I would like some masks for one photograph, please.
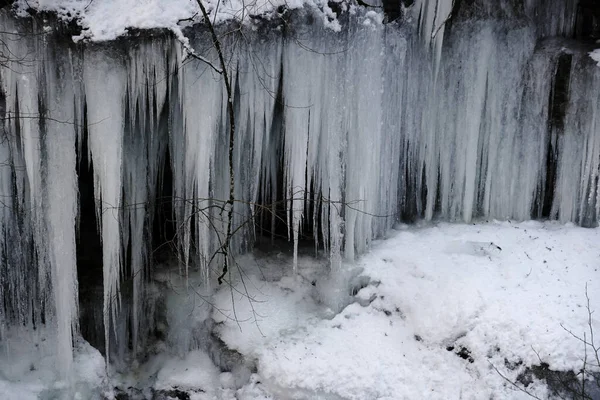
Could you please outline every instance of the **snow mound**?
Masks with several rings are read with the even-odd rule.
[[[219,381],[219,372],[210,359],[206,354],[200,351],[191,351],[183,360],[172,359],[165,362],[162,368],[158,373],[155,389],[161,390],[165,389],[180,388],[187,389],[200,387],[205,392],[214,386],[214,382]]]
[[[31,341],[22,340],[26,337],[17,329],[7,332],[6,346],[0,349],[0,399],[45,399],[70,398],[78,400],[91,399],[102,399],[108,378],[105,369],[105,361],[100,352],[83,340],[78,340],[74,347],[74,374],[72,382],[56,381],[55,367],[54,363],[56,348],[52,346],[51,330],[42,327],[37,329],[38,335]]]
[[[584,349],[561,325],[582,337],[588,328],[585,291],[587,287],[592,309],[600,309],[599,250],[600,231],[553,223],[526,222],[522,223],[494,222],[475,225],[440,224],[432,226],[402,228],[387,240],[380,242],[358,262],[368,280],[356,295],[356,300],[332,318],[328,316],[316,290],[317,282],[283,277],[279,282],[264,282],[254,278],[246,281],[246,286],[260,288],[249,293],[254,300],[251,310],[247,299],[237,298],[238,322],[223,317],[220,333],[227,344],[258,360],[258,375],[271,392],[285,398],[312,399],[433,399],[530,398],[506,382],[494,368],[513,381],[528,366],[540,363],[538,356],[554,370],[580,370]],[[544,384],[536,380],[526,389],[542,399],[550,395]],[[231,296],[222,295],[216,300],[220,309],[231,309]],[[600,325],[595,318],[592,323],[597,331]]]

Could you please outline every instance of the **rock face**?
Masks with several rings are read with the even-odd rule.
[[[591,40],[596,40],[600,38],[600,2],[597,0],[580,0],[578,7],[576,33],[579,38]]]
[[[565,39],[577,34],[587,38],[595,36],[596,2],[582,2],[578,8],[569,1],[469,1],[437,1],[383,3],[390,19],[405,13],[395,24],[381,24],[379,13],[361,12],[340,16],[341,32],[307,11],[290,12],[223,39],[233,78],[235,113],[237,125],[233,157],[235,193],[233,255],[251,249],[257,231],[281,233],[297,244],[308,238],[329,255],[332,267],[365,251],[370,243],[399,220],[440,219],[468,222],[477,217],[506,219],[548,218],[590,226],[597,225],[600,139],[596,125],[599,109],[600,71],[587,56],[588,49]],[[179,42],[168,34],[133,36],[113,43],[77,45],[65,39],[63,31],[37,25],[36,20],[19,20],[4,11],[0,14],[2,53],[12,55],[0,68],[2,124],[0,194],[5,206],[0,211],[0,283],[0,326],[21,327],[52,326],[56,331],[58,369],[68,375],[72,359],[72,336],[82,334],[116,363],[137,357],[159,331],[152,283],[156,273],[169,269],[164,260],[176,255],[183,275],[200,270],[205,282],[213,280],[224,229],[222,212],[230,185],[225,94],[221,77],[201,61],[186,59]],[[187,31],[191,46],[210,60],[216,55],[206,30],[198,26]],[[220,352],[223,366],[236,354]],[[208,346],[221,346],[215,338]]]

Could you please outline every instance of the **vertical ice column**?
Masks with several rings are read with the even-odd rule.
[[[205,279],[209,277],[209,261],[211,257],[211,238],[224,234],[220,226],[211,224],[210,199],[215,196],[210,190],[211,179],[215,176],[213,165],[216,139],[220,133],[224,131],[222,124],[224,83],[221,76],[213,71],[205,63],[194,61],[184,65],[179,76],[181,88],[179,100],[182,106],[182,132],[174,132],[170,140],[175,144],[171,148],[182,149],[183,154],[176,155],[174,169],[179,169],[174,184],[175,206],[178,226],[183,232],[181,238],[185,260],[186,276],[189,263],[190,249],[192,237],[191,227],[193,218],[196,231],[195,235],[198,266],[202,269]]]
[[[398,66],[389,68],[390,72],[385,74],[384,100],[384,115],[387,121],[383,129],[390,137],[390,142],[398,141],[398,154],[389,156],[398,163],[397,180],[397,191],[391,192],[391,185],[388,196],[398,196],[398,208],[407,218],[422,217],[428,220],[432,219],[436,205],[436,200],[440,190],[438,186],[440,174],[440,149],[438,143],[438,132],[439,126],[445,127],[447,114],[441,112],[439,99],[444,92],[434,84],[434,73],[430,54],[414,36],[402,37],[398,40],[391,39],[389,32],[385,32],[389,45],[394,47],[393,59],[398,60]],[[390,54],[386,58],[389,63]]]
[[[474,213],[480,212],[484,215],[500,218],[510,218],[525,219],[530,218],[532,207],[539,181],[541,164],[539,141],[544,139],[544,134],[536,130],[526,132],[523,128],[528,112],[521,114],[524,94],[530,83],[528,79],[529,67],[535,44],[533,29],[529,27],[516,27],[504,28],[504,23],[500,22],[493,29],[493,45],[487,45],[493,49],[489,57],[486,87],[486,95],[480,132],[479,160],[477,164],[476,196],[477,206],[472,209]],[[535,93],[537,103],[547,102],[547,97]],[[543,129],[546,123],[541,123],[539,127]],[[537,64],[536,68],[543,67]]]
[[[3,28],[0,34],[0,52],[12,55],[6,61],[6,65],[0,66],[1,104],[5,108],[0,110],[2,142],[2,157],[0,166],[2,177],[2,190],[3,238],[9,243],[16,238],[17,242],[14,247],[27,247],[34,238],[44,239],[41,178],[38,173],[41,169],[39,117],[39,112],[37,99],[39,87],[39,67],[31,59],[36,49],[35,41],[30,37],[18,37],[18,41],[9,33],[18,31],[15,21],[4,13],[0,13]],[[38,317],[44,311],[31,302],[38,288],[47,289],[47,278],[50,273],[45,264],[28,266],[30,252],[23,250],[20,258],[10,246],[3,246],[3,266],[7,282],[3,282],[1,291],[5,291],[0,306],[0,314],[5,314],[9,321],[28,326],[31,322],[30,316]],[[40,257],[42,261],[45,257],[45,248],[43,243],[35,244],[41,252]],[[18,315],[15,321],[10,321],[10,313]],[[22,230],[16,222],[21,219]],[[26,232],[27,238],[19,237]],[[8,304],[8,311],[3,307]]]
[[[346,36],[318,30],[312,33],[308,51],[291,41],[287,42],[284,52],[285,142],[285,174],[291,232],[294,241],[295,267],[300,225],[305,212],[312,207],[310,196],[321,195],[326,199],[321,217],[324,237],[328,237],[333,266],[340,263],[340,252],[343,242],[345,258],[354,259],[356,249],[360,252],[364,251],[373,233],[373,215],[381,211],[377,197],[381,178],[379,167],[381,163],[382,117],[383,28],[378,27]],[[353,41],[353,47],[345,48],[346,41]]]
[[[471,51],[467,63],[463,65],[468,74],[465,78],[465,91],[461,98],[464,108],[460,110],[456,128],[455,138],[459,146],[459,160],[456,166],[457,190],[462,192],[462,217],[465,222],[469,222],[473,215],[477,182],[476,179],[479,143],[478,143],[486,99],[486,90],[489,68],[487,64],[491,56],[490,51],[492,47],[493,40],[489,31],[484,31],[479,33],[482,37],[478,51]],[[450,213],[458,212],[458,202],[450,202],[456,204],[455,209]],[[452,91],[447,101],[452,101]]]
[[[335,273],[341,265],[344,233],[343,212],[343,176],[346,161],[345,148],[347,137],[346,103],[348,99],[347,52],[338,51],[345,46],[345,35],[320,33],[310,45],[317,49],[322,49],[324,54],[311,54],[305,50],[305,57],[311,57],[311,75],[315,78],[310,80],[312,98],[308,124],[309,128],[308,141],[306,149],[306,190],[310,192],[305,197],[304,211],[313,214],[312,221],[316,244],[319,233],[316,228],[321,223],[324,249],[329,252],[330,267]],[[322,215],[318,215],[320,207]]]
[[[353,44],[348,60],[348,71],[346,83],[349,87],[348,102],[346,110],[347,126],[347,153],[345,163],[345,185],[344,189],[345,203],[345,232],[344,255],[347,260],[355,259],[355,252],[363,253],[372,237],[373,216],[380,214],[382,210],[378,209],[379,202],[377,198],[379,186],[382,182],[381,163],[382,117],[383,70],[384,66],[383,47],[383,29],[380,27],[363,31],[359,30],[351,36]]]
[[[39,253],[39,273],[38,278],[40,287],[46,288],[50,272],[47,268],[44,227],[42,175],[42,134],[40,130],[40,117],[43,110],[39,110],[40,78],[40,63],[35,60],[41,42],[32,36],[25,35],[17,40],[10,34],[6,39],[2,41],[3,51],[10,55],[7,66],[2,68],[1,82],[6,99],[6,112],[5,129],[13,140],[9,141],[11,145],[12,161],[14,165],[16,185],[15,200],[25,208],[29,221],[27,229],[31,232],[36,249]],[[2,19],[5,23],[4,32],[17,32],[18,28],[12,18]]]
[[[7,291],[1,301],[0,308],[8,303],[7,316],[12,319],[13,327],[32,337],[36,335],[31,326],[44,318],[49,327],[65,326],[57,318],[52,286],[54,275],[49,258],[46,213],[47,201],[44,174],[46,169],[43,151],[44,147],[44,108],[40,91],[43,86],[43,65],[38,59],[43,43],[39,34],[14,35],[22,28],[4,14],[0,12],[0,23],[3,27],[0,36],[0,52],[8,56],[4,64],[0,66],[0,81],[4,104],[2,139],[3,155],[1,168],[4,182],[2,206],[5,219],[3,234],[6,241],[3,247],[3,261],[8,282],[2,282],[3,290]],[[55,334],[56,341],[51,343],[66,354],[54,355],[59,379],[67,377],[72,356],[70,339]],[[47,299],[45,306],[40,305],[42,299]],[[60,318],[66,317],[62,312]]]
[[[8,141],[4,140],[0,142],[0,195],[3,200],[0,209],[0,239],[4,243],[8,243],[12,235],[11,222],[13,215],[12,210],[14,206],[13,201],[12,174],[12,168],[10,164],[11,157],[10,148]],[[6,302],[11,303],[18,302],[18,297],[11,294],[7,286],[9,281],[15,271],[10,271],[10,263],[3,261],[0,265],[0,276],[4,276],[0,280],[0,318],[0,343],[4,337],[4,333],[9,323],[9,317],[6,312]],[[4,246],[0,246],[0,256],[4,260],[8,260],[10,252]],[[3,133],[3,127],[0,125],[0,133]],[[1,110],[0,112],[0,118],[2,118]],[[0,346],[0,353],[3,349]]]
[[[1,42],[12,59],[1,70],[2,91],[6,97],[6,136],[2,146],[3,161],[2,176],[3,193],[9,196],[3,203],[3,224],[10,221],[2,230],[5,235],[20,235],[17,241],[27,243],[30,236],[35,247],[33,251],[23,244],[21,251],[32,253],[17,255],[14,250],[8,259],[10,284],[5,285],[16,289],[9,296],[33,295],[26,306],[17,309],[25,315],[19,317],[20,322],[30,324],[42,314],[48,326],[54,326],[56,331],[54,350],[57,374],[60,379],[68,379],[72,371],[72,352],[73,334],[77,335],[77,296],[75,234],[75,223],[77,204],[75,156],[76,126],[77,122],[74,113],[75,98],[70,55],[59,50],[47,51],[51,46],[41,34],[13,36]],[[17,31],[10,18],[4,25],[7,32]],[[43,307],[39,306],[36,296],[50,300]],[[37,279],[32,279],[32,271],[37,271]],[[19,226],[13,223],[20,218]],[[43,293],[36,293],[38,287]]]
[[[395,29],[385,28],[381,45],[385,50],[382,69],[382,84],[381,113],[382,123],[381,127],[380,160],[379,168],[380,172],[380,182],[375,199],[379,204],[378,208],[382,217],[375,220],[373,233],[375,237],[384,237],[386,233],[401,216],[397,213],[407,201],[401,180],[404,180],[404,175],[400,175],[400,171],[404,172],[404,166],[416,159],[407,153],[406,138],[402,134],[403,114],[405,110],[404,97],[404,91],[408,84],[407,76],[409,72],[407,47],[408,43],[402,32]],[[397,71],[403,71],[401,76]],[[414,165],[413,169],[420,169]],[[411,65],[410,69],[415,69]]]
[[[561,36],[568,37],[572,36],[576,21],[579,1],[561,0],[525,0],[525,11],[528,17],[535,21],[537,37],[544,37]]]
[[[345,258],[354,259],[356,249],[360,252],[364,251],[374,232],[373,216],[382,210],[378,195],[382,178],[380,167],[383,161],[379,152],[382,146],[383,40],[383,27],[377,27],[366,31],[359,30],[346,36],[323,31],[313,32],[308,51],[291,41],[287,43],[284,51],[285,141],[285,174],[290,223],[296,254],[301,223],[305,211],[312,207],[310,196],[322,195],[325,201],[321,217],[323,235],[328,241],[332,265],[339,265],[342,245]],[[345,48],[346,41],[353,41],[353,47]]]
[[[449,38],[449,46],[432,91],[436,96],[423,106],[427,111],[419,125],[426,133],[412,139],[418,143],[425,140],[421,163],[425,165],[427,176],[427,218],[431,218],[438,203],[444,218],[468,221],[479,213],[502,218],[528,218],[538,183],[539,157],[534,157],[532,168],[520,171],[519,166],[537,139],[531,135],[522,134],[518,115],[524,88],[523,81],[535,42],[531,28],[523,27],[513,32],[507,30],[506,22],[498,21],[484,24],[476,23],[457,26],[453,36]]]
[[[533,55],[524,65],[521,73],[523,77],[518,86],[507,86],[505,82],[517,82],[516,73],[512,78],[504,73],[493,84],[503,88],[504,96],[508,96],[505,101],[509,109],[511,104],[519,105],[515,115],[505,112],[503,118],[494,117],[488,128],[490,138],[487,173],[485,179],[483,210],[484,214],[500,218],[515,218],[522,220],[537,216],[532,214],[534,207],[541,207],[543,202],[546,176],[548,143],[551,135],[548,124],[549,112],[548,95],[539,95],[550,93],[556,58],[552,51],[541,50]],[[523,62],[523,54],[516,51],[508,51],[514,58],[509,59],[501,70],[509,72],[519,66],[519,61]],[[510,47],[532,35],[521,31],[514,32],[520,36],[515,38]],[[500,131],[510,140],[505,140],[502,136],[494,133]],[[503,61],[509,57],[500,57]]]
[[[147,275],[147,257],[151,238],[153,203],[156,196],[156,185],[160,167],[166,146],[166,132],[161,132],[159,118],[167,97],[167,83],[170,77],[166,48],[168,42],[156,39],[130,50],[128,61],[128,116],[124,141],[124,151],[129,155],[123,159],[123,190],[125,210],[125,217],[124,248],[128,248],[127,241],[131,244],[130,270],[133,283],[133,294],[131,316],[132,348],[135,355],[142,348],[144,329],[149,329],[148,324],[153,316],[144,315],[144,303],[145,282]]]
[[[435,71],[437,71],[441,58],[442,45],[444,40],[444,35],[446,24],[452,13],[455,1],[453,0],[418,0],[413,9],[414,16],[418,18],[419,28],[419,32],[423,41],[427,47],[431,47],[436,65]]]
[[[329,200],[322,207],[321,223],[323,227],[322,235],[329,251],[330,266],[333,272],[339,271],[342,263],[342,251],[344,239],[343,197],[346,145],[346,133],[348,128],[345,110],[348,90],[347,84],[348,78],[346,71],[346,54],[327,57],[328,67],[323,69],[324,76],[322,80],[328,84],[320,85],[321,91],[320,96],[324,99],[321,113],[316,115],[321,117],[313,124],[321,131],[319,140],[311,140],[314,156],[315,182],[316,192],[321,191],[323,197]],[[318,224],[318,220],[314,220],[315,231]],[[342,43],[336,42],[337,48]]]
[[[442,85],[442,94],[438,99],[437,115],[431,116],[445,122],[435,126],[440,160],[440,194],[442,215],[454,220],[460,216],[468,223],[473,214],[476,191],[476,176],[480,133],[485,103],[490,59],[493,46],[493,33],[489,27],[475,32],[467,30],[462,35],[470,40],[461,41],[451,49],[452,57],[443,67],[443,75],[438,82]]]
[[[288,202],[288,231],[294,242],[294,267],[296,271],[300,228],[306,211],[318,212],[318,204],[322,206],[321,222],[326,249],[329,248],[332,266],[339,266],[341,259],[341,250],[343,237],[342,204],[343,173],[346,162],[344,152],[347,130],[344,107],[347,101],[346,90],[348,83],[345,68],[346,52],[342,51],[344,36],[320,29],[311,33],[310,43],[302,47],[292,40],[285,41],[283,64],[284,128],[284,172],[285,192]],[[315,214],[312,221],[316,230],[319,219]]]
[[[55,51],[56,59],[49,53],[45,62],[45,84],[46,96],[45,100],[46,116],[44,123],[46,131],[45,136],[46,175],[45,184],[45,210],[48,239],[48,260],[51,266],[52,285],[55,304],[55,318],[57,326],[57,360],[59,364],[59,373],[64,378],[71,377],[73,356],[72,349],[73,335],[78,333],[78,301],[75,227],[77,211],[76,137],[76,125],[79,120],[74,112],[75,99],[71,60],[70,55]]]
[[[245,201],[236,204],[236,227],[242,225],[246,227],[236,236],[236,245],[245,244],[252,240],[255,224],[247,224],[262,212],[256,209],[261,183],[275,186],[271,177],[277,174],[270,169],[278,164],[276,154],[269,152],[275,139],[272,132],[277,91],[280,77],[281,57],[281,37],[277,34],[266,37],[250,36],[248,42],[240,49],[237,68],[238,84],[236,123],[237,127],[235,149],[234,167],[236,171],[236,196]],[[270,189],[263,185],[262,190],[263,200],[267,200]],[[273,193],[272,198],[276,198],[277,193]],[[263,175],[263,181],[259,180]]]
[[[84,79],[87,107],[88,136],[89,150],[94,169],[94,184],[98,218],[102,241],[103,263],[104,304],[103,308],[107,363],[109,359],[110,327],[115,325],[115,318],[120,306],[120,298],[119,287],[121,276],[121,220],[122,158],[125,100],[127,79],[124,67],[120,61],[99,50],[90,50],[85,54]]]
[[[599,203],[598,179],[600,172],[600,70],[586,54],[574,56],[571,78],[569,84],[569,102],[565,117],[564,132],[559,137],[560,150],[558,171],[552,215],[556,217],[563,222],[572,221],[589,226],[595,225],[598,221],[600,202]]]
[[[284,175],[285,195],[288,205],[287,217],[288,235],[294,243],[293,269],[297,271],[297,255],[301,222],[303,217],[304,199],[306,188],[307,149],[309,138],[309,126],[312,109],[318,110],[318,106],[314,104],[319,98],[312,93],[313,83],[322,84],[320,71],[315,66],[317,56],[302,48],[291,39],[284,43],[283,59],[284,125],[285,132],[284,143]]]

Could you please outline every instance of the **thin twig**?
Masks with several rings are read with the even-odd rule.
[[[516,383],[512,381],[498,370],[493,363],[488,360],[488,362],[493,369],[507,382],[511,384],[513,387],[535,399],[539,400],[543,400],[542,399],[536,396],[527,390],[523,388]]]

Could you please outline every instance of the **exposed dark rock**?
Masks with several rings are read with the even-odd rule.
[[[128,387],[127,389],[115,387],[113,391],[115,400],[190,400],[192,394],[199,393],[204,393],[205,391],[199,388],[189,389],[183,389],[178,387],[174,387],[169,389],[163,389],[159,390],[149,389],[145,392],[138,388]]]
[[[471,355],[471,353],[469,349],[463,346],[460,346],[459,350],[454,353],[459,356],[459,357],[472,363],[474,362],[474,358]]]
[[[152,400],[190,400],[190,392],[194,392],[196,393],[204,391],[198,389],[191,391],[185,391],[178,388],[174,388],[169,390],[165,390],[155,391]]]
[[[401,0],[383,0],[383,6],[385,17],[387,22],[391,22],[395,21],[402,16]]]
[[[454,351],[456,355],[457,355],[461,358],[466,360],[473,364],[474,360],[474,359],[471,354],[471,351],[467,348],[463,346],[459,346],[457,351],[455,346],[454,345],[450,345],[446,347],[447,352],[448,351]]]
[[[576,34],[579,38],[592,40],[600,38],[600,0],[580,0],[578,6],[578,12],[576,26]]]
[[[141,389],[132,387],[124,388],[115,387],[113,390],[114,398],[117,400],[147,400],[151,394],[145,395]]]
[[[13,0],[0,0],[0,9],[10,5],[13,3]]]
[[[207,353],[215,365],[223,372],[231,372],[234,377],[236,387],[240,387],[247,383],[252,373],[255,373],[257,369],[254,361],[246,359],[242,354],[235,350],[229,348],[225,342],[216,335],[215,328],[215,322],[211,317],[202,323],[194,332],[194,337],[199,338],[198,343],[201,349]]]
[[[517,369],[519,367],[523,365],[523,361],[520,359],[519,359],[516,361],[512,361],[512,362],[505,358],[504,361],[505,367],[510,370],[513,371]]]
[[[525,370],[518,375],[516,381],[521,384],[526,388],[533,382],[534,378],[545,382],[552,394],[560,398],[579,399],[591,399],[593,400],[600,399],[600,388],[597,383],[590,380],[583,385],[578,374],[571,370],[565,371],[551,370],[549,364],[543,362],[538,365],[534,365],[525,368]]]
[[[550,94],[550,107],[549,120],[550,126],[556,129],[562,130],[564,126],[564,120],[568,104],[569,84],[571,73],[572,55],[564,53],[560,55],[558,59],[555,76],[553,84],[553,89]]]

